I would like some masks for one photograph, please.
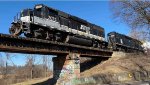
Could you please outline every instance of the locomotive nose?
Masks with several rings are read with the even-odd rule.
[[[9,33],[14,36],[18,36],[21,35],[22,31],[21,28],[20,23],[12,23],[11,27],[9,29]]]

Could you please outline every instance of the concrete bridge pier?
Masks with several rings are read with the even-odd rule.
[[[55,80],[55,84],[58,85],[74,85],[76,82],[80,77],[80,55],[75,53],[68,53],[70,54],[57,55],[57,57],[54,57],[53,60],[53,66],[54,64],[53,69],[53,79]]]

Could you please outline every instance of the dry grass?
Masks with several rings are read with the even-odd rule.
[[[103,62],[88,70],[87,70],[82,73],[81,72],[81,77],[88,77],[94,75],[104,73],[102,74],[113,73],[130,72],[139,71],[147,70],[145,71],[150,71],[150,56],[140,55],[131,55],[133,56],[121,57],[115,57],[111,58],[106,61]]]
[[[27,80],[27,81],[15,84],[11,84],[14,85],[30,85],[38,83],[45,81],[49,79],[49,77],[45,78],[38,78],[30,80]]]

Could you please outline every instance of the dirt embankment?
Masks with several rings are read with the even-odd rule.
[[[150,56],[148,55],[141,55],[133,54],[131,55],[129,54],[123,57],[122,56],[118,57],[114,57],[110,58],[107,60],[100,63],[93,67],[88,70],[85,71],[81,73],[81,79],[87,78],[89,78],[85,80],[87,80],[96,82],[95,78],[96,80],[97,78],[99,82],[101,79],[101,83],[110,83],[114,81],[116,82],[117,81],[131,81],[146,80],[150,78]],[[120,55],[122,55],[121,53]]]

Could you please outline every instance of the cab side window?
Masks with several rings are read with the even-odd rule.
[[[38,8],[40,9],[35,9],[34,11],[34,15],[38,17],[42,17],[42,8]]]
[[[49,8],[48,11],[49,9],[49,16],[51,16],[55,17],[57,14],[58,16],[58,12],[54,10]]]
[[[60,17],[60,24],[63,25],[68,26],[69,22],[68,19],[64,18],[65,17]]]
[[[76,21],[72,20],[69,21],[69,26],[70,28],[78,30],[78,27],[76,26],[78,26]]]

